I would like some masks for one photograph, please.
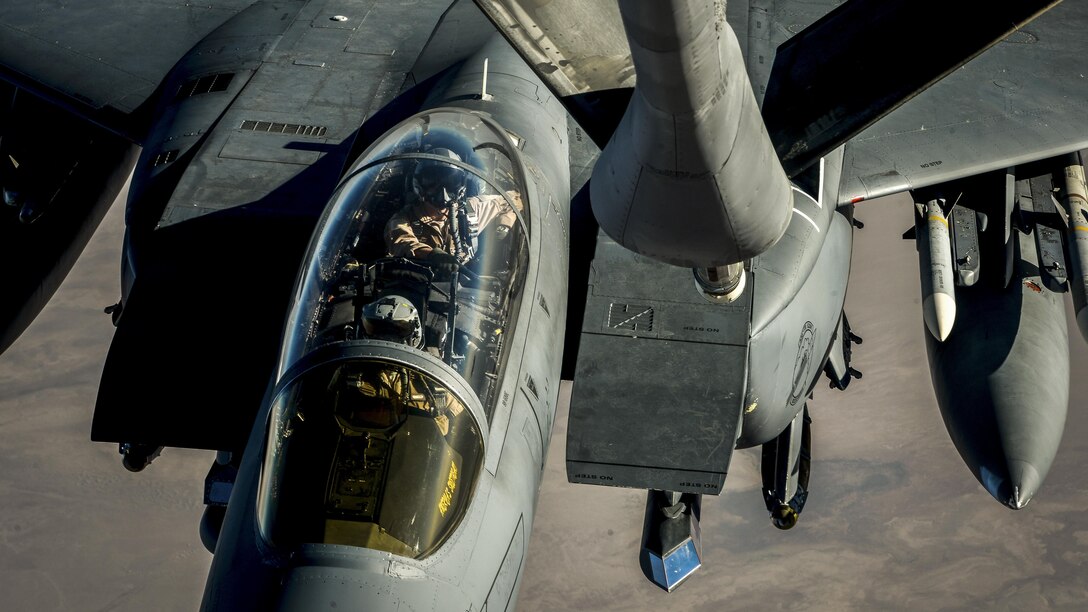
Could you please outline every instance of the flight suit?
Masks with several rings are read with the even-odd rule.
[[[385,236],[388,255],[395,257],[425,258],[435,249],[441,249],[449,253],[453,252],[452,237],[449,232],[446,209],[440,209],[434,214],[429,213],[432,209],[421,201],[403,208],[391,217],[385,228]],[[502,196],[492,194],[471,197],[465,200],[469,223],[477,233],[497,219],[501,226],[511,228],[516,220],[516,215]],[[518,209],[522,208],[520,196],[512,191],[507,194]]]

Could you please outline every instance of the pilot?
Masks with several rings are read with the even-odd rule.
[[[436,426],[444,437],[449,433],[451,419],[457,417],[463,409],[452,393],[425,384],[419,375],[410,375],[404,367],[391,365],[377,372],[371,371],[365,376],[358,376],[350,383],[367,402],[354,412],[341,410],[343,417],[352,425],[360,421],[379,424],[385,428],[397,423],[402,410],[408,408],[424,413],[432,414]],[[369,338],[404,344],[414,348],[423,348],[423,332],[418,313],[410,301],[401,296],[392,295],[377,299],[363,308],[363,327]]]
[[[477,237],[483,229],[494,223],[499,237],[505,237],[516,220],[516,214],[502,195],[482,195],[465,198],[468,173],[460,167],[433,159],[425,159],[418,163],[413,174],[412,187],[415,197],[392,216],[384,229],[388,256],[419,259],[441,272],[451,274],[475,255]],[[460,157],[448,149],[436,148],[428,152],[460,163]],[[520,196],[512,191],[509,195],[516,206],[521,209]]]
[[[366,305],[362,310],[363,328],[369,338],[403,343],[419,349],[423,342],[423,332],[418,311],[408,299],[398,295],[388,295]]]

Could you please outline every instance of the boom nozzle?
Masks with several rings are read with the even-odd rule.
[[[746,283],[746,277],[743,263],[738,263],[708,268],[697,268],[693,270],[697,289],[707,298],[713,302],[732,303],[743,294]]]
[[[595,166],[590,187],[594,214],[605,233],[629,250],[672,265],[696,268],[724,266],[749,259],[769,249],[783,236],[791,217],[793,192],[766,130],[746,71],[740,44],[716,2],[659,1],[655,2],[620,2],[620,9],[638,82],[623,118]]]
[[[701,541],[699,521],[701,512],[701,495],[696,494],[650,490],[648,492],[640,564],[647,578],[670,593],[701,566]]]

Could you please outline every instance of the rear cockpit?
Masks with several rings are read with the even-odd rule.
[[[263,535],[274,547],[290,548],[307,543],[339,544],[370,548],[413,558],[428,556],[445,540],[463,515],[479,472],[483,451],[482,433],[464,402],[438,380],[403,363],[373,358],[351,358],[320,364],[298,377],[279,394],[274,406],[259,503]]]
[[[316,230],[285,332],[258,501],[260,532],[273,547],[290,549],[309,542],[366,547],[412,558],[424,558],[444,542],[464,514],[481,469],[486,426],[492,414],[518,312],[529,259],[528,202],[515,138],[481,115],[457,109],[437,110],[408,119],[373,146],[344,177]]]

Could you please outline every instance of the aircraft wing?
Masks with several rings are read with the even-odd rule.
[[[839,202],[879,197],[1088,148],[1088,70],[1084,65],[1088,42],[1083,33],[1088,26],[1088,6],[1081,2],[1063,2],[856,136],[846,147]]]
[[[0,263],[0,271],[5,279],[5,299],[0,302],[0,353],[11,345],[41,309],[63,279],[123,185],[137,159],[147,135],[160,82],[192,46],[248,5],[253,0],[227,0],[212,7],[165,0],[107,2],[100,0],[71,3],[8,2],[0,6],[0,161],[0,187],[4,192],[3,213],[0,217]]]
[[[143,181],[131,196],[127,216],[126,262],[139,269],[126,269],[125,305],[102,375],[91,438],[155,445],[224,449],[244,446],[273,365],[294,280],[313,227],[347,162],[401,117],[413,113],[428,89],[414,87],[439,66],[445,67],[492,26],[469,4],[470,11],[450,10],[449,0],[402,3],[342,0],[328,3],[227,1],[209,8],[168,1],[107,3],[95,0],[47,13],[37,3],[0,8],[0,94],[17,89],[16,102],[41,96],[79,124],[101,126],[144,147],[136,172],[152,168],[161,181]],[[202,105],[192,124],[170,124],[172,109],[181,104]],[[45,149],[65,149],[65,141],[51,133],[27,135]],[[430,36],[441,18],[460,23],[461,35]],[[426,47],[436,57],[422,73],[413,72]],[[46,218],[27,226],[41,235]],[[204,86],[222,75],[222,87]],[[4,133],[3,146],[16,141]],[[231,19],[246,10],[249,19]]]
[[[11,2],[0,7],[0,77],[110,129],[135,139],[141,136],[132,124],[132,114],[148,100],[173,65],[192,47],[218,26],[250,4],[253,0],[225,0],[211,4],[196,4],[165,0],[116,1],[88,0],[66,4]]]
[[[951,180],[1088,147],[1088,71],[1079,66],[1088,49],[1088,40],[1081,34],[1088,25],[1088,8],[1081,3],[1063,2],[847,141],[839,203],[868,199]],[[534,67],[540,77],[562,97],[575,118],[602,148],[623,113],[635,79],[618,9],[614,3],[583,3],[561,0],[541,4],[516,0],[477,0],[481,7]],[[727,3],[727,18],[741,44],[755,95],[761,103],[771,80],[777,48],[843,3],[835,0],[735,0]],[[860,93],[872,79],[872,74],[858,73],[851,83]],[[920,30],[912,34],[920,45],[938,45]],[[917,53],[904,47],[903,54]],[[934,24],[943,14],[934,14]]]

